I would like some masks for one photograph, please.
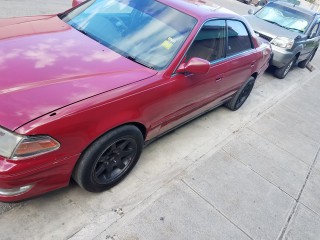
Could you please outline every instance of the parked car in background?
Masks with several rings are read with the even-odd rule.
[[[119,183],[132,169],[137,162],[144,146],[159,136],[216,107],[224,105],[233,110],[239,109],[247,99],[257,78],[268,66],[271,50],[270,44],[260,40],[242,17],[215,5],[202,6],[204,1],[160,0],[113,0],[89,0],[59,15],[18,18],[0,20],[0,63],[1,75],[0,98],[0,200],[8,202],[32,197],[68,185],[71,177],[84,189],[94,192],[104,191]]]
[[[254,0],[237,0],[247,4],[251,4]]]
[[[256,6],[263,6],[268,3],[268,0],[252,0],[251,3]]]
[[[266,4],[271,2],[282,1],[291,3],[296,5],[300,5],[300,1],[298,0],[237,0],[242,2],[248,4],[250,4],[256,6],[262,6],[266,5]],[[74,0],[75,2],[80,1],[82,0]]]
[[[251,3],[256,6],[262,6],[266,5],[266,4],[271,2],[282,1],[291,3],[296,5],[300,5],[300,1],[298,0],[252,0]]]
[[[271,42],[273,53],[272,65],[276,67],[274,75],[280,79],[285,78],[289,71],[293,67],[298,63],[298,67],[305,68],[307,65],[313,58],[318,49],[320,40],[319,36],[320,32],[319,26],[320,20],[320,16],[318,13],[304,9],[296,5],[280,1],[269,3],[264,7],[259,10],[253,15],[244,16],[259,36]]]

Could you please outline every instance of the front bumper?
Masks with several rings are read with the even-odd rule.
[[[65,157],[57,159],[54,157],[47,157],[51,154],[47,154],[35,159],[16,161],[8,160],[0,156],[0,201],[5,202],[14,202],[23,200],[29,198],[51,191],[67,186],[69,183],[73,168],[79,156],[78,154],[70,157]]]
[[[295,55],[293,52],[289,51],[286,49],[282,48],[272,45],[273,56],[272,58],[271,65],[278,67],[276,68],[281,68],[287,65],[292,59]]]

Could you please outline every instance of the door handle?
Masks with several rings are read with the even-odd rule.
[[[253,68],[254,67],[256,62],[255,61],[251,62],[251,63],[250,67]]]
[[[216,78],[216,82],[219,82],[223,79],[223,75],[218,75]]]

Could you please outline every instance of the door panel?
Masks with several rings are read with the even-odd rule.
[[[227,20],[227,68],[223,80],[220,85],[220,91],[222,95],[235,92],[252,74],[253,70],[256,64],[256,50],[253,46],[251,38],[245,26],[242,22],[234,20]]]
[[[226,64],[227,68],[224,77],[219,86],[220,90],[220,94],[224,95],[228,93],[236,91],[252,74],[253,69],[257,63],[256,62],[256,51],[257,50],[254,49],[247,51],[229,58],[227,59]]]
[[[216,100],[220,94],[219,86],[223,79],[227,66],[224,60],[225,54],[226,32],[226,20],[214,20],[206,22],[195,38],[186,55],[184,62],[188,62],[191,58],[196,57],[204,59],[212,63],[209,72],[206,74],[186,74],[188,75],[179,74],[172,76],[172,90],[173,94],[170,97],[169,101],[171,112],[164,123],[161,131],[165,131],[197,115],[201,112],[216,104]]]
[[[227,64],[226,62],[222,63],[211,65],[210,71],[206,74],[195,74],[187,75],[179,74],[172,77],[171,87],[172,93],[167,99],[168,105],[167,107],[170,108],[172,113],[167,117],[162,127],[161,132],[164,132],[196,116],[217,104],[220,93],[219,85],[223,78]]]
[[[309,36],[310,36],[314,34],[316,35],[312,38],[306,37],[305,41],[303,45],[303,50],[302,48],[301,54],[299,58],[301,60],[303,60],[307,58],[310,54],[319,44],[319,24],[315,24],[309,34]]]

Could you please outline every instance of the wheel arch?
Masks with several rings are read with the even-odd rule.
[[[127,122],[111,128],[100,135],[98,136],[89,143],[88,144],[83,150],[76,161],[74,165],[72,170],[72,174],[70,175],[70,179],[72,178],[75,170],[79,162],[79,160],[84,154],[94,143],[96,141],[108,133],[116,129],[120,128],[124,126],[134,126],[139,129],[139,130],[142,134],[143,138],[144,141],[146,139],[147,131],[145,125],[139,122]]]
[[[301,54],[300,50],[299,52],[296,53],[295,58],[296,56],[296,61],[298,61]]]
[[[121,128],[121,127],[130,125],[134,126],[138,128],[142,134],[144,140],[146,139],[147,131],[147,129],[144,124],[141,123],[136,121],[132,121],[134,122],[128,122],[120,124],[111,128],[99,135],[90,142],[87,145],[83,150],[81,154],[81,155],[97,140],[103,136],[111,131],[115,130],[113,129]]]
[[[259,73],[255,72],[250,76],[253,77],[255,79],[257,79],[258,75],[258,74]]]

